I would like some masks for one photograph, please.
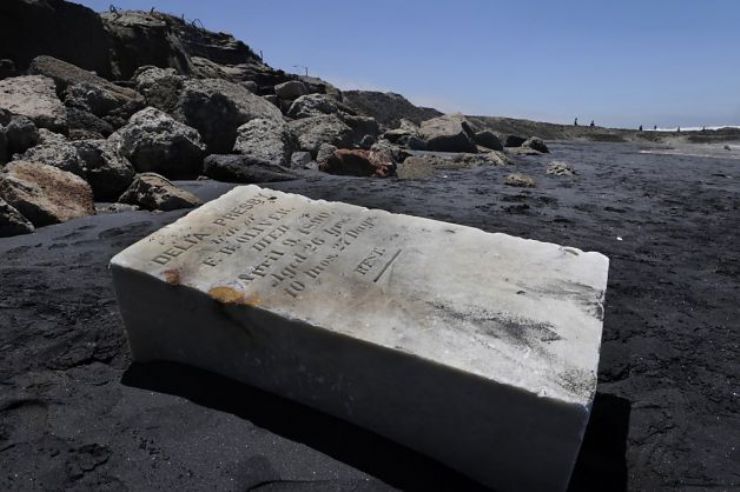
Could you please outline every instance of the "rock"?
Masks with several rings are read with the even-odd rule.
[[[185,81],[174,112],[175,117],[186,124],[198,130],[210,153],[226,153],[232,150],[236,137],[238,127],[255,118],[281,121],[283,118],[280,110],[261,97],[251,93],[241,85],[217,79],[206,79],[202,80],[189,80]]]
[[[359,149],[338,149],[330,156],[319,164],[319,170],[332,174],[358,176],[368,176],[387,177],[395,174],[395,164],[388,152],[383,152]]]
[[[8,150],[7,136],[6,135],[5,128],[0,126],[0,167],[4,164],[9,160],[10,156]]]
[[[362,138],[359,143],[359,147],[362,149],[368,150],[375,144],[377,140],[376,140],[375,136],[366,134]]]
[[[572,176],[577,174],[573,168],[573,167],[564,162],[554,161],[546,168],[546,173],[559,176]]]
[[[321,115],[301,119],[289,122],[289,128],[296,140],[300,149],[316,154],[321,144],[325,143],[341,147],[346,147],[351,144],[353,132],[351,128],[335,115]]]
[[[5,127],[5,134],[7,138],[7,147],[8,155],[23,153],[29,148],[38,144],[40,140],[40,135],[36,126],[30,118],[23,116],[14,116]]]
[[[58,0],[1,0],[0,5],[0,58],[12,58],[20,71],[26,70],[33,59],[39,55],[49,55],[66,60],[86,70],[94,71],[104,77],[111,77],[110,68],[111,43],[98,14],[89,8],[70,2]]]
[[[442,116],[441,112],[431,108],[418,107],[414,105],[401,95],[389,92],[365,91],[352,90],[343,92],[344,103],[359,113],[374,117],[383,126],[393,129],[401,126],[404,119],[418,125],[423,121]]]
[[[398,124],[398,127],[387,131],[383,134],[383,138],[384,138],[393,143],[397,143],[403,145],[405,145],[409,137],[413,136],[418,137],[420,129],[418,125],[412,121],[405,119],[401,119]]]
[[[102,140],[81,140],[73,143],[86,170],[85,176],[93,191],[95,199],[99,201],[115,200],[126,190],[133,180],[135,171],[130,162],[118,152],[113,142]]]
[[[496,134],[489,130],[483,130],[475,133],[474,139],[476,144],[487,148],[488,149],[499,151],[502,151],[504,147]]]
[[[0,237],[6,237],[30,233],[34,231],[34,225],[27,219],[16,209],[0,198]],[[1,174],[0,176],[0,183],[3,178]]]
[[[282,181],[295,179],[296,175],[285,167],[268,163],[263,160],[254,160],[250,156],[227,154],[223,155],[213,154],[205,158],[204,165],[204,173],[209,177],[220,181],[244,183],[256,183]]]
[[[586,428],[595,394],[603,325],[601,310],[607,285],[608,259],[600,254],[439,221],[304,197],[254,186],[236,188],[125,250],[111,260],[111,271],[134,362],[161,360],[186,364],[271,391],[362,426],[438,460],[496,490],[566,490]]]
[[[256,118],[239,127],[237,131],[237,136],[233,151],[248,157],[254,162],[271,165],[284,166],[288,164],[291,152],[290,135],[284,121]]]
[[[49,56],[42,55],[35,58],[29,68],[29,72],[50,77],[55,81],[57,92],[65,94],[65,102],[68,106],[81,108],[100,117],[111,117],[125,120],[138,110],[144,107],[144,99],[139,93],[132,89],[119,86],[97,75],[72,64]]]
[[[292,153],[290,162],[291,168],[298,169],[303,169],[307,167],[312,160],[312,156],[309,152],[301,151]]]
[[[144,97],[147,105],[155,107],[163,111],[170,113],[174,112],[184,84],[185,78],[177,73],[175,69],[169,68],[162,68],[151,66],[145,66],[139,68],[134,75],[133,79],[136,85],[137,91],[141,93]]]
[[[510,147],[506,148],[506,152],[513,155],[527,156],[531,156],[542,155],[542,152],[539,151],[527,146],[521,146],[519,147]]]
[[[156,172],[172,178],[196,177],[201,171],[206,148],[196,130],[174,119],[162,111],[152,107],[148,107],[132,116],[128,124],[117,131],[109,139],[120,153],[130,161],[138,172]]]
[[[0,197],[17,210],[37,227],[94,214],[93,194],[89,184],[78,176],[55,167],[35,162],[15,161],[6,165],[6,173],[0,174]]]
[[[380,128],[377,122],[374,118],[366,116],[349,114],[339,111],[336,115],[353,130],[353,142],[360,142],[365,135],[369,135],[374,137],[380,134]]]
[[[64,106],[57,96],[54,81],[48,77],[37,75],[30,75],[0,80],[0,108],[4,109],[16,114],[26,116],[32,120],[36,126],[66,133],[67,129],[66,112]]]
[[[316,153],[316,161],[319,167],[325,164],[329,158],[333,156],[338,149],[336,146],[326,143],[322,143]]]
[[[102,203],[96,203],[96,212],[98,215],[103,214],[110,214],[126,212],[132,212],[137,211],[141,209],[139,206],[130,204],[122,203],[111,203],[106,202]]]
[[[74,145],[62,136],[51,132],[42,134],[41,143],[28,149],[22,154],[16,156],[17,159],[30,162],[37,162],[63,170],[84,178],[86,173],[84,163],[81,159]]]
[[[243,82],[243,85],[246,89],[255,94],[258,94],[259,88],[258,84],[256,82],[252,81],[247,81]]]
[[[286,100],[293,100],[305,95],[308,93],[308,89],[304,83],[298,80],[292,80],[276,85],[274,87],[275,94],[280,98]]]
[[[527,175],[519,173],[513,173],[506,176],[504,183],[509,186],[520,187],[527,187],[529,188],[537,186],[533,178]]]
[[[337,113],[342,106],[341,103],[334,98],[324,94],[308,94],[299,97],[291,104],[286,114],[290,117],[295,118],[303,118],[320,115],[333,114]],[[353,113],[350,109],[347,113]]]
[[[171,210],[185,208],[190,208],[201,205],[202,201],[196,196],[189,192],[177,187],[164,177],[151,171],[146,173],[137,174],[129,188],[119,197],[119,202],[136,205],[149,210]]]
[[[549,150],[543,140],[537,137],[531,137],[522,143],[522,147],[527,147],[538,151],[544,153],[549,153]]]
[[[504,147],[521,147],[526,140],[526,139],[520,136],[514,135],[506,135],[504,139]]]
[[[460,153],[438,154],[424,153],[407,157],[398,167],[397,172],[398,177],[402,179],[419,179],[433,176],[440,171],[456,171],[474,168],[481,166],[501,166],[508,163],[508,159],[500,152],[492,151],[492,152],[473,154]]]
[[[420,129],[420,135],[426,142],[427,149],[435,151],[476,153],[477,148],[464,119],[456,115],[447,115],[422,122]]]
[[[66,107],[66,114],[69,130],[69,136],[71,140],[79,140],[92,137],[94,139],[106,138],[114,132],[114,127],[108,122],[85,110],[73,107]]]
[[[59,133],[54,132],[44,128],[38,129],[39,138],[38,145],[65,144],[69,142],[68,138],[64,135]]]
[[[0,80],[7,78],[19,76],[14,61],[10,59],[0,59]]]

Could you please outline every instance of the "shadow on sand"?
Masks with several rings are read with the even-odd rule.
[[[477,491],[489,490],[433,460],[371,432],[303,405],[209,372],[181,364],[166,362],[153,362],[144,364],[136,363],[131,365],[122,378],[123,385],[180,396],[200,405],[235,415],[285,438],[302,443],[402,490],[454,490]],[[599,490],[624,490],[626,486],[625,448],[630,406],[628,401],[611,395],[597,393],[591,418],[569,491]]]

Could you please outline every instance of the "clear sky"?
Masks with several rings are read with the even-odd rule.
[[[606,126],[708,126],[724,124],[740,125],[740,0],[368,0],[364,1],[334,0],[113,0],[118,8],[160,10],[200,20],[210,30],[230,32],[257,51],[262,50],[267,64],[290,72],[304,71],[294,65],[308,66],[310,75],[319,76],[344,89],[354,88],[400,92],[418,105],[430,105],[447,112],[516,117],[571,123],[576,115],[583,124],[593,119]],[[98,11],[107,10],[111,0],[76,0]]]

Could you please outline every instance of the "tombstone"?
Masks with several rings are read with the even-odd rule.
[[[434,458],[496,490],[565,490],[582,440],[596,388],[608,259],[600,254],[427,219],[306,198],[249,185],[235,189],[126,249],[111,260],[114,282],[134,361],[167,360],[193,365],[281,395],[364,427]]]

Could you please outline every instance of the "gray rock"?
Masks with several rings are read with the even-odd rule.
[[[200,173],[205,152],[205,146],[196,130],[174,119],[159,109],[149,107],[133,115],[127,124],[108,138],[120,154],[127,158],[138,172],[156,172],[172,178],[195,177]]]
[[[34,225],[16,209],[0,198],[0,237],[7,237],[17,235],[30,233],[34,231]]]
[[[476,144],[487,148],[492,150],[503,151],[503,146],[500,140],[496,134],[489,130],[483,130],[475,133],[474,138]]]
[[[559,176],[572,176],[577,174],[573,167],[567,163],[558,161],[554,161],[546,168],[546,174],[549,174]]]
[[[129,188],[119,197],[119,202],[136,205],[149,210],[171,210],[185,208],[190,208],[201,205],[202,201],[198,197],[187,191],[177,187],[163,176],[152,172],[137,174]]]
[[[103,201],[116,199],[126,190],[133,180],[135,171],[130,162],[120,154],[113,143],[106,140],[81,140],[73,143],[86,170],[86,179],[91,186],[96,200]]]
[[[30,118],[23,116],[14,116],[10,121],[5,128],[5,134],[7,138],[7,147],[8,155],[11,155],[24,152],[29,148],[39,143],[40,139],[39,131],[36,126]]]
[[[57,96],[55,85],[53,80],[47,77],[39,75],[30,75],[0,80],[0,108],[16,114],[26,116],[32,120],[38,127],[42,127],[66,133],[67,129],[66,112],[64,106]]]
[[[251,93],[244,86],[218,79],[206,79],[202,80],[185,80],[174,114],[177,119],[198,130],[210,153],[226,153],[232,151],[238,127],[255,118],[282,120],[282,115],[279,109],[261,97]]]
[[[340,110],[337,114],[341,120],[353,130],[353,141],[359,143],[366,134],[374,137],[380,134],[380,128],[377,121],[373,118],[368,116],[356,115],[348,114]]]
[[[305,169],[312,160],[311,153],[304,151],[292,152],[290,163],[292,168],[297,169]]]
[[[334,154],[338,149],[336,146],[326,143],[322,143],[319,147],[316,156],[316,161],[319,168],[326,165],[328,161]]]
[[[284,166],[288,164],[291,150],[289,130],[283,121],[256,118],[238,128],[236,141],[234,145],[234,152],[247,156],[253,161],[273,165]]]
[[[38,129],[39,138],[38,145],[65,144],[69,142],[66,136],[62,134],[54,132],[44,128]]]
[[[291,80],[289,81],[275,85],[274,88],[275,94],[280,98],[286,100],[293,100],[307,94],[308,90],[305,84],[298,80]]]
[[[71,107],[67,107],[66,112],[69,130],[69,138],[72,140],[108,138],[114,131],[114,127],[108,122],[83,109]]]
[[[259,87],[257,83],[253,81],[247,81],[243,83],[243,84],[246,89],[255,94],[257,94],[259,90]]]
[[[0,174],[0,197],[17,210],[37,227],[94,214],[93,194],[89,184],[78,176],[51,166],[35,162],[16,161],[6,165],[6,173]]]
[[[393,143],[405,144],[408,139],[413,136],[418,137],[420,129],[417,124],[410,120],[402,118],[399,122],[399,126],[397,128],[386,131],[383,135],[384,138]]]
[[[420,129],[420,135],[426,142],[427,149],[435,151],[458,152],[477,153],[477,147],[471,135],[469,126],[467,126],[465,120],[457,115],[447,115],[422,122]]]
[[[329,114],[334,114],[338,112],[341,104],[334,98],[325,94],[308,94],[299,97],[291,104],[287,112],[288,116],[294,118],[303,118],[320,115]]]
[[[311,152],[314,156],[322,143],[326,143],[340,147],[346,147],[350,145],[352,140],[353,132],[351,128],[335,115],[319,115],[305,118],[293,121],[289,123],[289,128],[296,140],[300,149]]]
[[[147,105],[155,107],[163,111],[170,113],[174,112],[184,84],[185,78],[177,73],[173,68],[162,68],[151,66],[139,67],[133,77],[137,90],[144,96]]]
[[[270,164],[262,160],[253,160],[250,156],[242,155],[224,154],[226,155],[213,154],[205,158],[204,165],[204,173],[209,177],[221,181],[245,183],[256,183],[282,181],[294,179],[297,176],[286,167]]]
[[[522,143],[522,147],[527,147],[538,151],[542,153],[549,153],[549,149],[546,145],[543,140],[537,137],[531,137]]]
[[[536,186],[536,183],[532,177],[524,174],[518,173],[513,173],[506,176],[504,183],[509,186],[530,188]]]
[[[20,160],[40,163],[57,168],[61,170],[69,172],[81,177],[85,178],[85,169],[84,164],[73,144],[65,139],[61,135],[50,132],[41,132],[41,143],[28,149],[23,153],[15,156],[16,160]]]

